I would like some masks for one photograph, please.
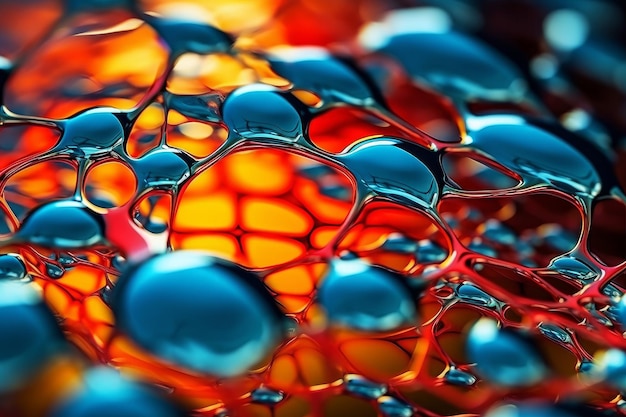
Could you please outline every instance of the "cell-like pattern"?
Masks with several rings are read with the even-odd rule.
[[[371,0],[321,2],[294,0],[175,2],[166,0],[68,1],[34,0],[26,2],[0,1],[0,317],[0,417],[119,415],[123,416],[266,417],[614,416],[626,414],[626,359],[626,145],[625,8],[619,1],[460,0],[399,2]]]

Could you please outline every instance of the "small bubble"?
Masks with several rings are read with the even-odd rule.
[[[488,240],[494,242],[504,245],[511,245],[515,244],[518,238],[514,231],[509,228],[497,220],[493,219],[489,219],[482,225],[481,229],[483,237]]]
[[[490,381],[506,387],[520,387],[533,385],[546,377],[547,369],[532,344],[523,338],[520,334],[507,329],[500,329],[495,321],[487,318],[480,318],[472,327],[467,339],[467,354],[470,361],[476,363],[477,370],[481,376]]]
[[[258,403],[268,405],[274,405],[280,403],[284,398],[284,394],[283,392],[266,387],[263,386],[256,389],[251,392],[251,397],[252,401]]]
[[[359,396],[370,399],[376,399],[386,394],[387,392],[387,385],[373,382],[359,375],[349,374],[344,375],[344,387],[347,392]]]
[[[377,331],[385,331],[395,329],[415,322],[417,315],[415,305],[409,288],[400,276],[382,268],[369,265],[361,260],[335,260],[331,263],[329,271],[323,279],[318,292],[319,301],[331,321],[337,324],[360,330]]]
[[[451,367],[444,376],[446,382],[454,385],[465,386],[471,386],[475,384],[477,380],[475,376],[467,372],[461,370],[455,367]]]
[[[19,281],[25,279],[27,272],[26,267],[23,261],[19,255],[15,254],[2,254],[0,257],[0,280],[4,280]]]
[[[486,256],[495,258],[499,256],[497,250],[489,245],[480,238],[474,238],[467,247],[472,251]]]
[[[85,111],[63,121],[61,125],[63,130],[59,143],[57,147],[65,152],[69,151],[72,155],[77,156],[87,157],[109,153],[114,147],[121,143],[125,137],[124,129],[119,118],[114,114],[120,111],[108,108],[93,108]]]
[[[377,399],[379,408],[384,417],[409,417],[413,416],[413,409],[411,405],[403,401],[393,397],[389,396],[384,396]]]
[[[548,267],[548,269],[555,271],[566,277],[584,282],[592,280],[598,277],[598,274],[585,263],[573,257],[565,256],[553,260]]]
[[[442,183],[443,173],[436,154],[414,144],[407,143],[393,138],[378,138],[361,141],[352,146],[336,158],[345,165],[356,178],[360,185],[375,195],[393,200],[414,207],[419,207],[425,209],[433,209],[441,197],[443,184]]]
[[[463,283],[456,288],[456,293],[459,298],[464,301],[473,304],[485,307],[493,308],[497,306],[497,301],[493,297],[486,293],[481,289],[474,285],[469,283]]]
[[[183,151],[165,147],[160,147],[150,151],[139,158],[130,160],[130,164],[134,168],[140,189],[142,190],[151,188],[156,189],[162,189],[168,191],[176,187],[191,176],[190,168],[195,161],[192,157]]]
[[[559,343],[566,344],[571,344],[572,340],[570,334],[564,329],[552,324],[546,323],[540,323],[538,327],[542,334],[555,341]]]
[[[444,261],[448,256],[448,254],[446,250],[436,243],[430,240],[421,240],[417,243],[417,247],[415,251],[416,258],[418,262],[422,264],[435,263],[439,263]]]
[[[46,268],[45,266],[47,276],[53,279],[59,279],[64,276],[65,270],[65,269],[59,265],[52,263],[46,263]]]

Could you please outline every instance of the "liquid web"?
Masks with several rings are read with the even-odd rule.
[[[156,417],[512,417],[542,416],[573,417],[626,415],[626,134],[626,10],[620,1],[509,0],[505,1],[283,0],[194,1],[142,0],[0,1],[0,417]]]

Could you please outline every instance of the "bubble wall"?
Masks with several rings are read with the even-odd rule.
[[[1,0],[0,17],[0,417],[347,417],[574,417],[626,415],[626,181],[626,9],[620,0],[228,0],[195,1],[145,0]]]

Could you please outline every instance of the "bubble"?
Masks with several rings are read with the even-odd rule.
[[[21,416],[176,415],[301,417],[316,414],[386,416],[607,416],[623,411],[626,304],[621,210],[625,201],[622,138],[624,49],[619,37],[624,18],[615,0],[490,2],[463,0],[427,0],[409,7],[373,0],[342,2],[209,2],[181,5],[168,1],[100,0],[52,2],[33,0],[21,4],[4,2],[0,16],[0,90],[5,107],[0,108],[0,233],[0,313],[6,313],[0,359],[0,413]],[[151,385],[154,390],[116,374],[111,368]],[[603,207],[609,199],[618,211]]]
[[[195,161],[192,157],[182,151],[173,149],[166,147],[160,147],[154,149],[137,159],[130,160],[129,163],[134,169],[137,175],[138,183],[138,188],[142,190],[149,189],[163,189],[168,191],[175,188],[191,176],[191,167]]]
[[[53,248],[73,249],[90,247],[104,243],[104,223],[101,216],[79,201],[69,200],[60,200],[47,203],[29,213],[15,235],[15,240],[41,246]]]
[[[456,288],[456,293],[459,298],[464,301],[473,304],[484,307],[492,308],[496,307],[498,303],[493,297],[489,295],[481,289],[472,284],[468,283],[463,283]]]
[[[424,83],[453,97],[468,99],[507,100],[523,96],[526,92],[526,85],[520,73],[509,61],[487,46],[461,33],[452,31],[443,33],[403,33],[395,34],[387,38],[385,44],[376,50],[397,60],[415,81]]]
[[[385,417],[411,417],[413,414],[413,409],[410,405],[403,401],[393,397],[389,396],[384,396],[377,399],[380,410]]]
[[[46,272],[47,276],[53,279],[58,279],[62,277],[64,275],[65,271],[61,266],[51,263],[46,263]]]
[[[366,398],[372,399],[376,399],[386,394],[387,393],[387,389],[386,385],[367,380],[367,379],[359,375],[349,374],[344,375],[344,387],[346,391],[352,394]]]
[[[108,153],[116,146],[122,143],[125,136],[124,128],[117,110],[108,108],[95,108],[87,110],[61,122],[63,132],[56,148],[68,152],[77,157],[82,156],[89,157]]]
[[[318,293],[319,301],[332,323],[355,329],[369,331],[383,331],[392,330],[415,322],[417,315],[411,293],[407,285],[402,281],[402,277],[379,267],[372,266],[358,259],[352,260],[334,260],[331,264],[328,272],[321,283]]]
[[[403,235],[399,234],[393,234],[388,236],[384,243],[383,242],[382,248],[389,251],[405,253],[411,253],[416,251],[418,247],[416,242]]]
[[[488,155],[496,163],[521,176],[526,186],[537,185],[546,185],[567,193],[595,197],[601,189],[601,183],[600,178],[591,162],[574,148],[561,139],[542,129],[526,124],[506,124],[497,122],[497,116],[493,116],[494,121],[486,126],[473,132],[472,137],[471,147]]]
[[[438,263],[443,261],[447,258],[448,254],[446,250],[436,243],[430,240],[420,240],[417,244],[417,248],[415,249],[416,257],[418,262],[423,264],[432,263]]]
[[[346,165],[349,170],[356,178],[360,186],[374,194],[416,207],[431,209],[437,204],[442,192],[441,174],[441,168],[438,163],[436,154],[415,145],[391,138],[377,138],[359,142],[337,157],[339,161]]]
[[[39,294],[31,284],[2,280],[0,284],[0,337],[0,392],[6,393],[17,388],[22,385],[48,362],[62,351],[65,345],[65,340],[55,318],[50,310],[44,304]]]
[[[549,338],[562,344],[571,344],[572,340],[570,334],[564,329],[555,325],[547,323],[541,323],[538,327],[541,332]]]
[[[504,245],[512,245],[516,243],[517,237],[514,231],[509,228],[505,225],[494,219],[490,219],[482,225],[482,236],[486,239],[490,241]]]
[[[235,90],[225,100],[222,109],[223,119],[232,134],[237,134],[240,138],[265,141],[274,139],[283,142],[296,142],[302,138],[304,133],[303,120],[307,119],[306,115],[307,111],[302,103],[297,102],[294,97],[274,87],[260,84],[252,84]]]
[[[87,371],[84,377],[83,386],[78,390],[55,406],[46,416],[51,417],[96,417],[114,415],[122,417],[184,417],[182,410],[176,409],[174,405],[147,388],[129,380],[124,379],[116,372],[110,369],[97,367]]]
[[[370,81],[357,71],[357,67],[350,65],[349,61],[335,57],[322,48],[302,47],[304,48],[292,48],[267,56],[273,70],[278,74],[292,82],[295,89],[308,90],[322,98],[322,106],[327,107],[345,104],[356,106],[369,106],[383,102],[382,97]]]
[[[475,376],[474,376],[469,373],[454,367],[451,367],[446,373],[444,377],[446,382],[454,385],[465,386],[471,386],[475,384],[477,380]]]
[[[626,389],[626,353],[619,349],[613,348],[604,352],[600,352],[594,360],[597,366],[592,369],[592,374],[614,387],[622,391]]]
[[[284,398],[284,394],[280,391],[275,390],[265,387],[260,387],[252,391],[251,395],[252,401],[258,403],[262,404],[273,405],[281,402]]]
[[[18,281],[22,280],[26,278],[27,271],[24,262],[18,254],[0,254],[0,281],[10,280],[13,281]]]
[[[274,347],[281,337],[279,326],[280,314],[269,294],[256,276],[227,261],[191,251],[176,251],[154,257],[124,272],[114,289],[113,310],[119,328],[142,347],[167,361],[192,370],[212,375],[225,377],[244,373],[261,360]]]
[[[554,259],[547,268],[557,272],[569,278],[586,282],[594,279],[599,275],[586,264],[580,260],[569,256],[565,256]]]
[[[500,329],[495,321],[485,318],[480,318],[472,327],[468,335],[466,348],[468,356],[471,362],[476,363],[476,368],[480,375],[491,382],[507,387],[520,387],[533,385],[547,376],[547,368],[536,352],[532,344],[527,341],[520,335],[508,329]]]

